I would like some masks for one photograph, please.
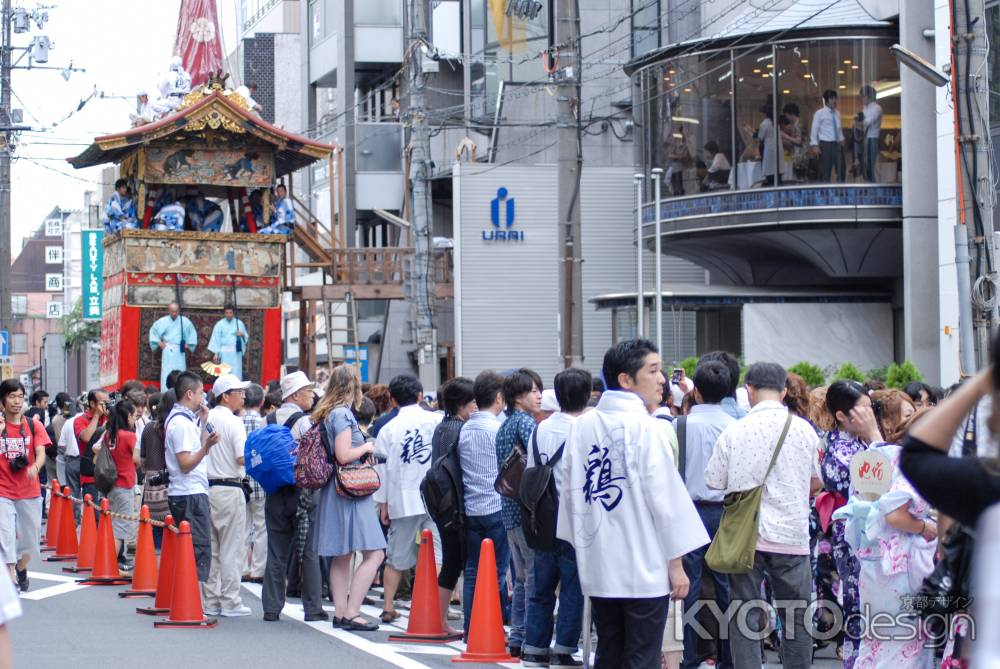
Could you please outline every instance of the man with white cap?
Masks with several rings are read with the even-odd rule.
[[[242,381],[234,374],[224,374],[213,383],[214,405],[208,415],[208,424],[220,437],[219,441],[206,457],[211,517],[211,543],[212,561],[208,580],[203,585],[203,597],[206,615],[233,617],[251,615],[251,609],[242,603],[240,595],[241,568],[245,552],[246,503],[241,482],[245,476],[244,453],[246,430],[242,420],[237,414],[244,409],[244,391],[251,383]]]
[[[292,486],[287,486],[266,497],[265,504],[265,522],[268,539],[268,554],[262,593],[262,601],[265,621],[277,621],[284,606],[289,562],[292,558],[297,536],[297,516],[309,526],[301,561],[301,592],[306,621],[328,620],[328,615],[322,609],[321,571],[313,540],[314,531],[312,522],[315,512],[314,492]],[[288,428],[296,444],[311,426],[310,411],[314,401],[315,386],[301,370],[283,376],[280,383],[283,403],[276,412],[268,416],[268,422]],[[304,513],[298,514],[301,505]]]
[[[130,118],[134,127],[150,123],[155,119],[155,114],[152,103],[150,102],[148,93],[146,89],[140,89],[137,93],[137,113],[130,114]]]
[[[191,77],[185,70],[180,56],[174,56],[171,60],[170,69],[162,78],[159,85],[160,98],[154,105],[154,109],[160,117],[165,116],[177,109],[184,97],[191,89]]]

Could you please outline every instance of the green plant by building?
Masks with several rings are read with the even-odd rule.
[[[886,385],[891,388],[900,389],[904,389],[906,385],[912,382],[925,380],[923,376],[915,365],[911,361],[907,360],[901,364],[893,363],[889,365],[886,376]]]
[[[824,385],[825,381],[825,376],[823,370],[817,365],[804,361],[796,364],[788,368],[788,372],[797,374],[803,378],[807,385],[811,388]]]

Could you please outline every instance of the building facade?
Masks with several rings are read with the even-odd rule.
[[[57,207],[53,209],[32,235],[24,240],[11,268],[12,321],[9,346],[15,375],[28,375],[30,379],[39,376],[43,338],[50,333],[60,332],[64,306],[64,266],[65,258],[64,237],[67,226],[79,225],[81,212],[63,210]]]
[[[662,286],[664,309],[686,308],[697,313],[698,351],[722,340],[748,360],[772,359],[787,365],[804,360],[830,368],[849,361],[866,370],[912,359],[932,383],[949,383],[957,378],[957,287],[952,230],[955,222],[954,141],[946,93],[898,66],[888,47],[898,42],[942,66],[949,61],[947,9],[925,2],[852,1],[814,2],[733,3],[724,12],[718,3],[701,3],[686,14],[673,2],[658,3],[658,12],[637,13],[632,26],[633,59],[625,68],[632,80],[638,171],[647,176],[662,169],[659,203],[655,201],[652,179],[644,179],[641,240],[649,248],[659,236],[662,247],[705,268],[710,286],[697,288]],[[616,321],[634,319],[639,300],[633,292],[602,295],[597,304],[614,312]],[[643,307],[651,311],[657,297],[647,286]],[[836,122],[823,101],[837,96]]]

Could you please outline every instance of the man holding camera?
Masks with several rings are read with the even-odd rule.
[[[252,610],[243,604],[240,595],[241,568],[246,554],[246,499],[243,488],[246,429],[242,419],[236,415],[244,408],[246,388],[251,382],[240,380],[235,374],[224,374],[213,383],[215,405],[208,414],[209,425],[213,427],[219,441],[206,458],[209,489],[212,559],[209,578],[203,587],[207,615],[221,615],[227,617],[249,616]]]
[[[72,462],[67,458],[67,478],[72,482],[76,478],[79,482],[80,495],[91,494],[93,502],[98,503],[99,496],[95,482],[92,444],[97,444],[104,432],[109,414],[108,408],[109,396],[104,390],[97,389],[87,392],[87,410],[76,417],[73,424],[74,433],[78,446],[78,461]],[[75,518],[79,521],[79,510]],[[71,483],[71,489],[77,490]]]
[[[39,548],[42,502],[38,473],[45,465],[45,448],[51,443],[43,425],[39,421],[24,416],[24,386],[16,379],[8,379],[0,383],[0,452],[3,456],[0,460],[0,551],[13,579],[23,593],[28,590],[27,566],[32,556],[37,555]]]
[[[208,580],[211,563],[211,528],[207,455],[220,438],[207,419],[209,411],[205,399],[203,383],[197,375],[190,372],[182,372],[177,378],[174,388],[177,400],[165,423],[165,457],[168,473],[168,502],[171,514],[178,525],[185,520],[190,523],[198,579],[203,584]]]

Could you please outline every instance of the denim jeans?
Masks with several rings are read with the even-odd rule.
[[[512,573],[514,584],[510,624],[509,645],[513,647],[522,647],[525,637],[525,623],[528,600],[535,587],[534,552],[527,544],[521,526],[507,531],[507,538],[513,560],[513,566]]]
[[[692,611],[700,597],[701,584],[703,575],[712,578],[715,590],[715,599],[720,611],[725,612],[729,602],[729,583],[726,575],[712,571],[703,561],[709,545],[705,545],[683,556],[683,566],[690,582],[689,594],[684,601],[684,611]],[[702,659],[698,652],[698,637],[693,626],[686,624],[684,628],[684,654],[681,669],[697,669]],[[710,538],[714,538],[719,528],[723,511],[722,504],[713,505],[696,502],[696,509]],[[719,669],[732,669],[732,661],[728,639],[722,638],[717,641],[719,656],[717,657]]]
[[[559,604],[554,653],[571,655],[577,652],[582,626],[583,597],[578,576],[575,553],[573,545],[559,539],[554,551],[534,551],[534,589],[528,601],[523,652],[527,654],[548,655],[553,632],[553,614],[556,602],[556,588],[559,587]]]
[[[877,182],[878,176],[876,173],[877,162],[879,153],[879,138],[866,138],[864,142],[864,172],[866,181],[873,183]]]
[[[505,575],[510,561],[510,551],[507,540],[507,535],[500,512],[484,516],[467,516],[465,525],[466,543],[466,556],[463,591],[464,629],[466,637],[468,636],[479,564],[481,546],[483,539],[491,539],[494,546],[498,589],[504,618],[508,619],[510,615],[510,604],[508,599]]]

